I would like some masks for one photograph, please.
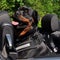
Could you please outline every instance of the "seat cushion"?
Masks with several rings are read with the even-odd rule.
[[[53,32],[51,35],[51,37],[53,41],[57,47],[60,47],[60,31],[55,31],[57,32]]]

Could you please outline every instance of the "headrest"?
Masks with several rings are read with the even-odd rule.
[[[59,22],[59,32],[60,30],[60,20],[58,20]]]
[[[11,23],[11,21],[7,11],[0,11],[0,24],[5,23]]]
[[[47,32],[51,32],[55,31],[59,29],[58,19],[57,15],[53,14],[49,14],[45,15],[42,19],[41,24],[42,24],[42,28]]]

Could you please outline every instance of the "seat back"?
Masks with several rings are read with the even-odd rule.
[[[10,18],[7,11],[0,11],[0,50],[4,49],[3,48],[4,43],[5,45],[5,40],[6,34],[10,34],[12,38],[13,41],[13,29]]]

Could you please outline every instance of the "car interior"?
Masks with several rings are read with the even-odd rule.
[[[8,60],[11,59],[9,60],[13,60],[20,59],[20,60],[24,59],[28,60],[26,59],[37,60],[37,58],[50,57],[54,56],[58,56],[60,53],[60,22],[57,16],[58,15],[52,14],[47,14],[44,16],[43,17],[41,21],[41,26],[43,27],[35,31],[34,32],[34,28],[28,35],[27,40],[25,40],[24,39],[26,39],[26,37],[22,40],[24,40],[22,43],[19,39],[15,39],[14,36],[15,38],[14,31],[14,27],[11,23],[10,18],[7,12],[5,11],[1,11],[0,14],[0,38],[1,36],[0,41],[0,48],[1,46],[0,51],[3,52],[3,48],[5,45],[5,50],[8,57],[0,58],[4,60],[4,58],[8,58]],[[1,52],[1,56],[5,56],[2,54]]]

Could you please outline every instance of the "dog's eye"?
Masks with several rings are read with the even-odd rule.
[[[20,15],[20,12],[18,11],[16,11],[16,15]]]

